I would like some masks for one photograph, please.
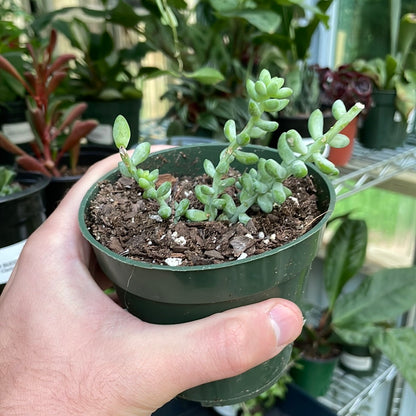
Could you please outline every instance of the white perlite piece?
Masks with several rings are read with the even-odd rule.
[[[172,233],[172,240],[177,244],[181,246],[182,246],[186,245],[186,239],[182,236],[178,236],[178,234],[176,231]]]
[[[237,259],[237,260],[241,260],[246,258],[248,257],[247,253],[243,252]]]
[[[182,264],[182,260],[181,258],[171,257],[166,259],[165,258],[165,262],[168,266],[177,267],[175,266],[180,266]]]

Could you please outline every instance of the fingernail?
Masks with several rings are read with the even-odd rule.
[[[274,308],[270,310],[269,314],[273,329],[276,335],[277,343],[279,345],[286,345],[292,342],[296,339],[299,334],[299,316],[297,312],[289,307],[281,304],[277,304]]]

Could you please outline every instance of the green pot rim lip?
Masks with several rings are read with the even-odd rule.
[[[118,167],[113,169],[102,176],[88,189],[81,202],[78,213],[78,221],[82,235],[94,248],[104,253],[108,256],[122,263],[132,266],[139,267],[145,269],[186,272],[205,270],[213,270],[228,267],[237,266],[263,258],[271,256],[288,249],[302,241],[307,239],[318,231],[326,224],[334,209],[336,196],[335,191],[328,177],[312,165],[308,164],[308,169],[314,170],[317,174],[321,176],[327,186],[329,197],[329,204],[326,212],[318,223],[311,229],[300,237],[292,241],[274,249],[255,255],[249,256],[244,259],[228,261],[217,264],[190,266],[172,266],[156,264],[135,260],[122,256],[112,251],[97,241],[89,231],[85,223],[84,214],[88,201],[97,188],[98,183],[112,175],[118,172]],[[160,150],[152,153],[151,156],[157,156],[162,154],[171,152],[172,150],[179,151],[185,151],[194,146],[178,146],[172,148]],[[265,147],[266,146],[252,145],[252,147],[278,152],[274,149]],[[197,146],[200,148],[218,146],[223,146],[216,144],[204,144]]]

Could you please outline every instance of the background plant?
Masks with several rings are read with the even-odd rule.
[[[371,108],[372,100],[372,82],[370,78],[359,72],[353,70],[350,64],[342,65],[335,69],[317,67],[317,71],[319,75],[320,87],[321,92],[320,101],[322,108],[330,108],[335,101],[339,99],[343,102],[347,109],[351,108],[357,102],[364,104],[365,108],[360,115],[364,115]]]
[[[367,240],[367,227],[365,221],[346,217],[342,218],[340,224],[328,245],[324,263],[324,279],[325,289],[328,300],[328,306],[323,313],[317,326],[309,325],[305,326],[298,344],[306,356],[321,356],[327,354],[333,347],[342,343],[365,346],[378,349],[384,353],[396,366],[416,392],[415,365],[412,352],[416,343],[416,333],[413,328],[396,328],[395,323],[399,317],[413,307],[416,295],[415,267],[388,269],[383,269],[367,277],[352,291],[345,291],[346,284],[360,271],[365,259]]]
[[[396,106],[405,121],[411,112],[415,107],[416,103],[415,87],[416,89],[416,71],[414,68],[415,53],[412,46],[416,38],[416,13],[407,13],[399,19],[396,15],[399,9],[396,12],[392,1],[391,15],[391,52],[384,57],[378,57],[368,60],[362,59],[358,59],[352,63],[353,69],[371,78],[376,89],[381,90],[395,90],[397,95],[396,98]]]
[[[264,112],[279,112],[288,104],[291,90],[283,86],[284,82],[283,78],[273,77],[264,68],[256,82],[248,80],[246,86],[250,98],[248,109],[250,117],[245,127],[238,134],[234,120],[227,120],[223,131],[230,144],[221,152],[217,165],[206,159],[203,165],[205,173],[212,178],[212,185],[197,185],[194,190],[197,198],[205,206],[204,210],[190,208],[187,198],[179,202],[175,207],[175,220],[183,216],[192,221],[215,220],[246,223],[251,219],[247,214],[248,209],[255,204],[264,212],[271,212],[275,204],[282,204],[292,192],[282,184],[290,175],[299,178],[307,176],[308,170],[305,162],[311,161],[325,174],[338,174],[338,170],[333,163],[325,159],[321,152],[326,144],[343,148],[350,140],[339,132],[364,108],[361,104],[357,104],[347,112],[345,107],[341,101],[337,101],[332,108],[336,123],[328,132],[323,133],[323,114],[319,109],[315,110],[309,119],[309,130],[314,142],[307,146],[297,131],[290,130],[279,137],[278,147],[281,163],[273,159],[266,160],[253,153],[240,150],[249,144],[252,137],[258,137],[278,128],[277,122],[262,119]],[[130,158],[126,150],[130,137],[129,127],[123,116],[117,116],[113,131],[115,144],[119,148],[122,162],[119,169],[123,175],[134,178],[144,191],[144,197],[156,199],[160,203],[159,215],[163,218],[168,218],[172,213],[167,201],[170,196],[171,186],[168,181],[156,188],[159,170],[147,171],[138,167],[150,154],[150,143],[141,143]],[[257,170],[253,167],[238,178],[227,177],[231,164],[235,160],[245,165],[257,165]],[[239,191],[239,204],[234,203],[233,198],[225,191],[235,185]]]
[[[21,191],[22,189],[18,182],[13,182],[16,174],[12,169],[9,169],[4,166],[0,166],[0,197],[6,196]]]
[[[17,162],[23,169],[38,171],[48,176],[60,176],[58,165],[65,152],[72,152],[72,166],[73,170],[77,163],[80,140],[97,126],[97,122],[93,120],[78,120],[86,108],[86,103],[79,103],[72,108],[68,108],[68,103],[55,97],[54,92],[67,75],[68,68],[67,64],[75,55],[65,54],[55,58],[53,54],[55,49],[57,37],[56,31],[52,30],[47,44],[35,46],[28,44],[27,49],[32,60],[30,70],[26,71],[22,76],[10,62],[0,55],[0,69],[12,76],[24,87],[28,95],[27,99],[28,119],[36,138],[31,144],[34,156],[29,154],[8,140],[6,136],[0,133],[0,146],[11,153],[17,156]]]
[[[111,2],[100,0],[100,9],[84,7],[66,7],[38,16],[33,25],[37,33],[53,28],[63,35],[70,43],[77,58],[70,67],[69,76],[61,88],[61,94],[74,94],[85,99],[112,100],[142,98],[141,82],[143,78],[142,71],[147,72],[141,66],[142,61],[150,49],[146,41],[138,37],[138,25],[142,22],[142,17],[136,13],[133,7],[124,0],[119,0]]]

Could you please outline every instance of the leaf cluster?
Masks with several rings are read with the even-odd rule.
[[[306,176],[308,172],[306,162],[313,162],[322,172],[332,175],[338,174],[337,168],[321,154],[327,144],[337,147],[345,147],[350,140],[339,132],[362,110],[362,105],[358,104],[348,111],[340,100],[333,104],[333,114],[337,122],[328,132],[323,132],[323,115],[319,109],[313,112],[309,120],[309,130],[314,143],[306,145],[297,131],[291,130],[281,134],[277,148],[282,161],[261,159],[254,153],[243,150],[250,142],[251,138],[261,136],[276,129],[279,123],[263,118],[265,112],[279,112],[287,105],[292,91],[284,85],[284,78],[272,77],[267,69],[263,69],[257,81],[248,79],[246,85],[247,93],[250,98],[248,106],[249,118],[244,128],[238,133],[235,121],[231,119],[227,121],[224,127],[224,134],[229,144],[221,151],[217,165],[206,159],[203,164],[204,171],[212,180],[211,185],[197,185],[194,190],[195,195],[204,206],[203,210],[191,208],[187,199],[177,203],[174,216],[176,222],[182,216],[192,221],[206,221],[226,220],[233,223],[238,222],[246,224],[250,219],[247,213],[252,206],[258,206],[263,212],[270,213],[275,205],[282,204],[292,192],[282,183],[290,176],[301,178]],[[131,158],[126,151],[130,138],[129,126],[121,114],[116,120],[113,131],[115,144],[120,150],[122,161],[120,168],[122,174],[133,177],[145,192],[144,196],[156,199],[160,205],[160,214],[163,219],[171,215],[167,201],[170,196],[170,183],[162,184],[158,189],[154,188],[157,181],[158,171],[146,172],[137,166],[146,159],[150,151],[150,144],[143,143],[137,147]],[[237,178],[228,176],[233,161],[252,167]],[[228,192],[233,186],[238,190],[238,202]]]
[[[13,170],[9,169],[4,166],[0,166],[0,197],[13,194],[22,190],[21,186],[17,183],[13,182],[14,179],[16,174]]]
[[[51,27],[63,35],[70,43],[77,55],[77,60],[73,62],[69,70],[69,76],[66,81],[61,87],[60,93],[72,95],[75,90],[76,95],[90,99],[107,100],[138,98],[142,96],[141,86],[138,82],[145,71],[153,72],[151,68],[143,69],[140,62],[151,49],[146,42],[138,38],[138,26],[142,20],[141,16],[136,13],[133,6],[122,0],[111,2],[101,0],[101,9],[96,9],[85,7],[67,7],[39,16],[34,23],[34,28],[38,32]],[[125,45],[120,45],[116,38],[115,33],[122,29],[126,40]]]
[[[347,283],[360,271],[365,259],[367,243],[367,227],[365,221],[347,217],[341,218],[341,222],[328,245],[324,265],[324,276],[325,288],[328,300],[328,308],[323,314],[317,327],[306,326],[302,336],[303,341],[309,339],[316,352],[324,346],[330,347],[331,343],[343,343],[373,347],[381,351],[393,362],[416,392],[416,370],[413,353],[406,353],[416,349],[416,332],[411,328],[394,328],[395,321],[404,313],[414,306],[416,298],[416,267],[384,269],[364,278],[357,288],[349,292],[344,290]]]
[[[27,51],[31,58],[31,69],[21,74],[5,56],[0,56],[0,70],[9,75],[21,84],[27,94],[27,116],[36,140],[30,143],[35,156],[30,155],[9,140],[4,134],[0,133],[0,147],[17,156],[17,162],[23,169],[37,171],[49,176],[61,176],[57,167],[60,160],[66,152],[72,152],[74,156],[72,160],[73,168],[76,164],[80,140],[97,126],[97,122],[93,120],[79,120],[86,107],[86,103],[80,103],[71,108],[62,100],[58,100],[54,95],[57,88],[67,76],[68,70],[68,62],[76,57],[71,54],[64,54],[57,57],[53,56],[56,45],[57,37],[56,31],[52,30],[47,44],[35,46],[27,43]]]

